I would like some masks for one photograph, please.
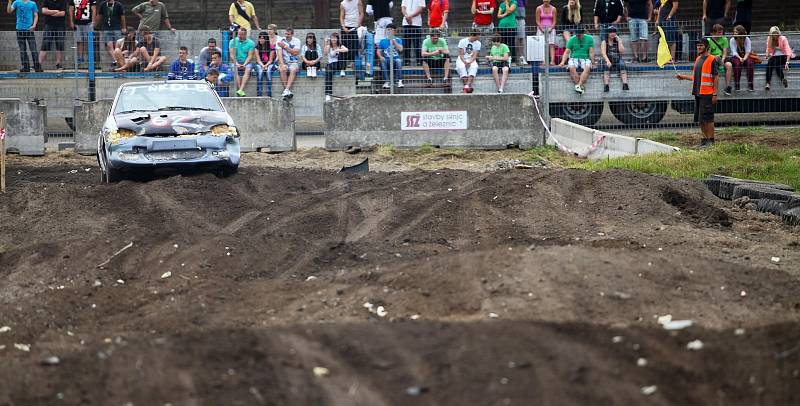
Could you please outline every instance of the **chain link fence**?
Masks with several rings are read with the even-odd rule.
[[[323,106],[328,99],[363,94],[410,94],[531,93],[539,95],[549,117],[558,117],[599,129],[644,129],[693,127],[694,100],[690,82],[676,80],[676,74],[690,74],[696,54],[695,41],[705,29],[699,22],[681,21],[663,26],[673,60],[662,68],[656,65],[659,37],[655,23],[582,26],[584,41],[577,41],[577,26],[499,28],[491,27],[452,27],[441,31],[403,27],[352,30],[270,28],[260,32],[198,31],[163,31],[150,34],[94,32],[82,39],[73,32],[34,32],[35,48],[26,52],[31,72],[27,73],[15,32],[0,32],[0,86],[3,96],[44,103],[48,106],[48,128],[57,140],[68,140],[74,108],[80,101],[113,98],[119,85],[127,81],[164,80],[171,76],[204,79],[212,68],[217,71],[216,87],[223,97],[270,97],[291,99],[298,119],[322,122]],[[795,121],[800,107],[800,63],[785,56],[766,58],[768,33],[755,33],[734,38],[727,32],[711,39],[728,57],[720,62],[717,114],[719,124],[782,123]],[[800,48],[800,33],[784,32],[791,48]],[[737,48],[741,54],[732,57],[731,48]],[[581,79],[580,74],[585,67],[590,72]]]

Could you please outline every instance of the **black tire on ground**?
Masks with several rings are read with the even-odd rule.
[[[734,187],[732,192],[731,199],[734,200],[743,196],[747,196],[753,200],[760,199],[768,199],[785,202],[789,201],[794,194],[793,192],[774,188],[766,185],[746,183],[742,183],[735,186]]]
[[[620,121],[625,124],[633,125],[650,124],[654,124],[660,122],[663,118],[667,109],[667,101],[632,101],[630,102],[609,102],[609,107],[613,115]]]
[[[771,213],[776,215],[780,215],[785,209],[786,202],[778,200],[775,200],[764,198],[758,200],[757,207],[758,211],[762,212]]]
[[[229,166],[221,167],[219,170],[219,176],[224,178],[229,177],[237,173],[238,171],[238,165],[236,166]]]
[[[789,225],[796,226],[800,226],[800,207],[796,207],[788,210],[784,210],[781,214],[781,218],[783,223]]]
[[[117,169],[112,168],[108,163],[107,159],[104,148],[101,157],[98,153],[98,162],[101,158],[103,161],[101,168],[101,181],[107,183],[116,183],[124,179],[124,177],[121,171]]]
[[[550,113],[551,117],[559,118],[581,125],[593,125],[599,120],[603,112],[604,104],[601,102],[577,102],[573,103],[555,103],[550,106]]]

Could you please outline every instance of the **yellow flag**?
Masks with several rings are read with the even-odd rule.
[[[672,58],[666,38],[663,29],[659,26],[657,27],[660,36],[657,54],[657,63],[660,68],[663,68]]]

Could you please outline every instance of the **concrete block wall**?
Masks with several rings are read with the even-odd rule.
[[[635,155],[644,155],[654,153],[670,154],[679,150],[678,148],[668,145],[644,139],[625,136],[596,130],[554,117],[551,121],[551,134],[557,139],[559,143],[574,151],[582,156],[586,155],[593,143],[601,137],[605,137],[601,144],[586,157],[593,160]],[[546,139],[546,145],[557,145],[551,136]]]
[[[44,142],[46,123],[47,118],[46,111],[46,106],[24,101],[19,99],[2,98],[0,101],[0,111],[5,113],[7,136],[5,145],[7,152],[18,153],[22,155],[40,156],[44,154],[45,149]]]
[[[429,144],[445,147],[488,149],[503,149],[513,144],[525,148],[541,145],[543,130],[542,124],[535,115],[532,98],[519,94],[489,95],[472,95],[467,97],[460,95],[398,95],[391,97],[371,95],[361,95],[325,103],[326,148],[332,150],[345,149],[352,146],[365,147],[376,145],[392,145],[399,148],[411,148]],[[402,130],[401,113],[420,111],[449,112],[466,110],[468,118],[467,130]]]

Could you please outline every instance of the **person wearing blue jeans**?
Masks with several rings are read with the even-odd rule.
[[[8,0],[7,9],[8,14],[16,13],[16,36],[20,54],[21,67],[20,72],[30,72],[30,62],[26,51],[29,50],[33,61],[34,68],[36,72],[43,72],[39,62],[39,57],[35,39],[35,31],[38,21],[38,8],[36,4],[33,0]]]
[[[256,47],[256,62],[254,65],[256,73],[257,81],[256,91],[259,98],[263,95],[262,90],[266,82],[266,91],[267,97],[272,97],[272,74],[276,69],[275,64],[276,53],[274,44],[270,42],[268,31],[262,31],[258,36]]]
[[[390,81],[390,63],[393,63],[394,76],[397,81],[397,87],[401,88],[404,87],[402,80],[402,59],[400,55],[403,51],[403,42],[401,38],[395,36],[396,25],[392,24],[386,25],[386,38],[381,39],[378,45],[378,55],[380,59],[383,77],[385,82],[382,88],[388,88],[391,86]]]

